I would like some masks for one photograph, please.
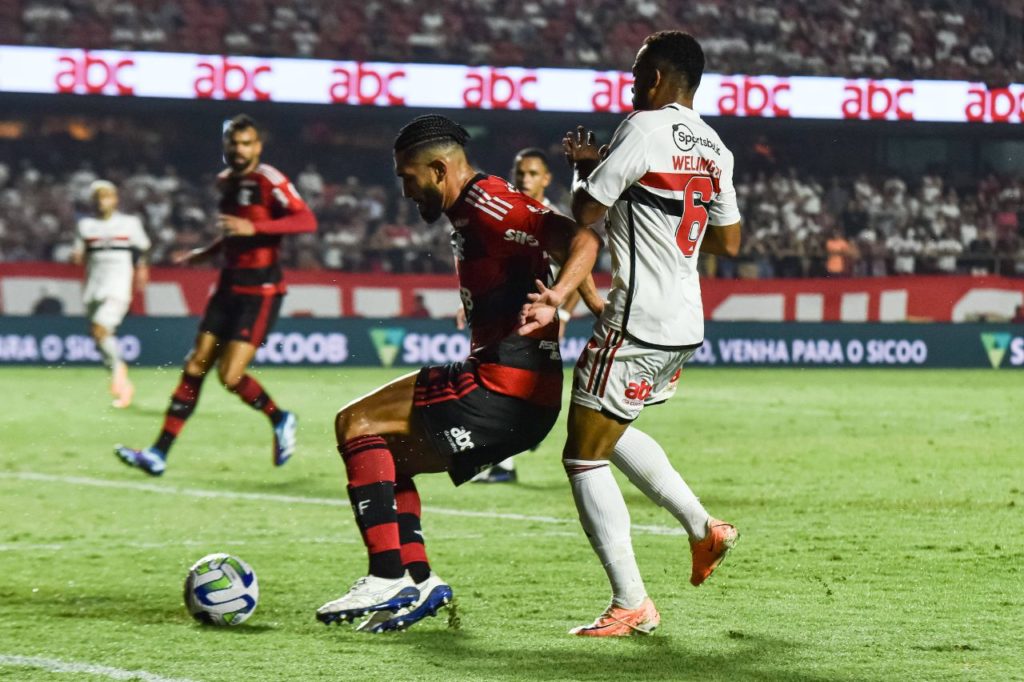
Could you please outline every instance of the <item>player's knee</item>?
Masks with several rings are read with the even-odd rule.
[[[338,411],[335,418],[335,431],[338,444],[341,445],[353,438],[365,435],[370,435],[374,433],[372,426],[366,418],[359,415],[347,405]]]
[[[190,356],[186,361],[184,367],[184,372],[190,376],[199,377],[205,376],[208,370],[208,366]]]
[[[218,377],[222,385],[230,391],[235,390],[240,382],[244,373],[223,365],[218,367]]]

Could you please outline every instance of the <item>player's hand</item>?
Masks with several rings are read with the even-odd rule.
[[[218,217],[218,227],[228,236],[250,236],[255,234],[255,226],[250,220],[236,216],[221,214]]]
[[[565,300],[565,296],[553,288],[549,288],[540,280],[534,280],[539,293],[533,293],[526,295],[531,305],[536,305],[551,306],[557,308],[561,306]]]
[[[563,139],[563,150],[568,163],[573,167],[594,167],[608,154],[608,145],[598,146],[594,132],[581,125],[574,131],[568,131]]]
[[[557,319],[557,308],[541,304],[533,303],[524,305],[520,312],[519,321],[520,325],[516,330],[518,335],[525,336],[530,334],[551,324],[553,320]]]
[[[455,320],[456,328],[461,331],[466,329],[467,325],[467,318],[466,311],[464,306],[460,306],[457,310],[455,314]]]

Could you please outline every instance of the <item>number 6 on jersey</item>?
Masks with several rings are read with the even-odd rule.
[[[708,207],[714,194],[714,187],[712,179],[707,176],[694,176],[686,183],[684,190],[684,212],[676,232],[676,240],[679,247],[685,257],[690,257],[695,253],[697,245],[708,221]]]

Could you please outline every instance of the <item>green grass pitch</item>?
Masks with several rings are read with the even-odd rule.
[[[344,472],[333,443],[332,418],[336,408],[398,374],[398,370],[261,370],[257,374],[280,404],[300,414],[300,450],[281,471],[272,468],[267,421],[210,380],[161,480],[153,480],[116,462],[111,450],[115,441],[144,446],[155,436],[178,370],[136,370],[137,404],[123,413],[109,408],[102,369],[5,369],[0,373],[0,680],[105,679],[32,666],[19,656],[149,673],[157,678],[200,680],[543,680],[861,680],[1024,679],[1024,386],[1021,375],[1003,371],[690,370],[675,401],[646,411],[638,425],[658,438],[711,513],[736,523],[742,533],[738,548],[705,587],[689,587],[689,551],[673,520],[620,477],[637,529],[633,541],[650,593],[662,614],[662,627],[651,637],[610,641],[570,638],[568,628],[593,619],[607,604],[606,580],[580,529],[559,458],[564,426],[560,423],[539,451],[519,457],[520,485],[452,487],[443,475],[419,477],[428,550],[436,570],[454,586],[457,617],[427,619],[408,632],[373,636],[317,623],[312,613],[365,572],[365,555],[344,496]],[[261,584],[261,603],[251,620],[238,628],[202,628],[187,615],[180,595],[189,563],[213,550],[235,553],[254,566]]]

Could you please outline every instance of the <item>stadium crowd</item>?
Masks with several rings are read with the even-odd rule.
[[[186,0],[177,4],[146,0],[0,0],[0,43],[122,49],[159,50],[376,61],[406,61],[527,66],[554,66],[622,69],[632,62],[636,44],[657,28],[678,27],[700,37],[713,71],[727,73],[976,80],[996,84],[1024,81],[1024,4],[994,0],[823,0],[814,3],[786,0],[768,4],[746,0],[697,0],[689,4],[667,0],[527,0],[521,4],[486,0],[438,0],[427,7],[411,0],[374,0],[370,2],[331,2],[327,0]]]
[[[745,225],[743,250],[739,259],[705,259],[708,276],[753,278],[823,276],[873,276],[921,273],[993,273],[1024,276],[1024,179],[987,175],[974,187],[951,187],[938,175],[925,175],[909,183],[898,176],[819,179],[792,169],[739,176],[736,183]],[[446,220],[428,227],[402,198],[397,187],[364,183],[354,176],[336,182],[325,177],[311,164],[294,177],[298,189],[319,217],[319,233],[285,240],[282,256],[286,267],[396,273],[449,272],[453,267]],[[88,209],[88,187],[99,175],[88,163],[60,177],[42,172],[26,160],[14,167],[0,163],[0,261],[69,260],[76,218]],[[215,237],[216,198],[211,177],[190,182],[169,165],[157,172],[146,168],[105,170],[105,176],[120,185],[123,210],[141,215],[154,244],[152,260],[160,264]]]

